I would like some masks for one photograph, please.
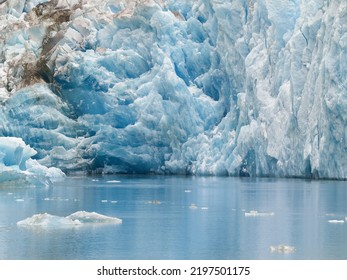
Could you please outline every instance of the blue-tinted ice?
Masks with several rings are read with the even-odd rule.
[[[208,0],[189,1],[157,0],[130,1],[58,0],[6,0],[0,7],[0,135],[19,137],[38,152],[34,158],[47,167],[55,166],[65,171],[79,170],[109,173],[169,173],[182,174],[299,176],[321,178],[347,178],[347,70],[347,46],[346,5],[344,1],[305,1],[269,0],[265,1],[227,0],[214,1]]]

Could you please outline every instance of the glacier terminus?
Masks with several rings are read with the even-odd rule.
[[[0,0],[0,178],[32,178],[42,176],[49,180],[77,171],[93,173],[137,173],[295,177],[343,180],[347,178],[347,2],[338,0],[123,0]]]

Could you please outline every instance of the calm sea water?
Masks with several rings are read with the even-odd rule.
[[[137,176],[116,176],[112,177],[71,177],[48,188],[36,187],[0,187],[0,259],[152,259],[347,259],[347,220],[342,222],[347,216],[347,182],[331,181],[309,181],[294,179],[258,179],[244,178]],[[121,218],[124,222],[120,225],[87,226],[64,228],[22,228],[17,226],[17,222],[38,213],[47,213],[59,216],[66,216],[80,210]],[[288,253],[271,251],[270,246],[284,245],[295,247],[295,251]],[[274,215],[249,217],[245,213],[255,211]],[[339,223],[331,223],[330,220],[339,220]]]

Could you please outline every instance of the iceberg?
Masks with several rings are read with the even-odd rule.
[[[106,216],[95,212],[78,211],[68,216],[62,217],[53,215],[46,213],[40,214],[36,214],[21,221],[17,222],[17,226],[21,227],[38,228],[66,228],[78,226],[89,225],[115,224],[121,224],[122,220],[118,218]]]
[[[55,216],[47,213],[42,213],[44,214],[36,214],[31,217],[25,219],[21,221],[17,222],[17,226],[22,227],[36,227],[53,228],[68,227],[80,225],[82,224],[78,221],[75,221],[68,219],[64,217]]]
[[[346,221],[344,220],[328,220],[329,223],[338,224],[342,224]]]
[[[122,220],[118,218],[114,217],[111,217],[94,212],[78,211],[74,213],[66,217],[66,218],[75,222],[78,222],[82,224],[121,224]]]
[[[295,247],[287,245],[279,245],[275,246],[270,246],[270,251],[273,253],[280,253],[285,254],[294,253],[296,249]]]
[[[276,215],[273,213],[275,212],[259,212],[255,210],[253,210],[249,212],[245,212],[245,217],[267,217]]]
[[[148,204],[150,204],[159,205],[163,203],[159,200],[151,200],[146,202]]]
[[[196,204],[192,203],[189,207],[189,209],[194,210],[198,209],[198,206]]]
[[[22,138],[24,142],[37,151],[34,157],[37,163],[48,168],[55,167],[67,173],[77,171],[96,173],[140,173],[296,177],[347,179],[347,71],[346,2],[337,0],[324,1],[274,0],[199,0],[195,1],[169,0],[107,0],[102,2],[94,0],[1,0],[0,6],[0,136]]]

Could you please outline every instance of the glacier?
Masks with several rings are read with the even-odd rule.
[[[79,171],[91,173],[139,173],[293,177],[347,179],[347,2],[336,0],[200,0],[195,1],[171,0],[105,0],[0,0],[0,136],[19,139],[37,151],[29,157],[41,166],[58,168],[67,173]]]

